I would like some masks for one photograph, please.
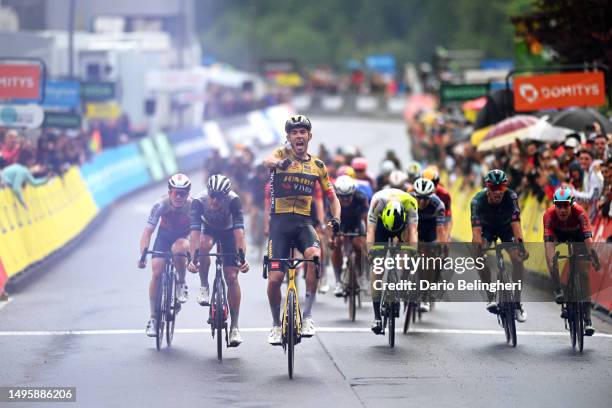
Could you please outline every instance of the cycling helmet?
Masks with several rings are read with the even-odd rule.
[[[438,183],[440,179],[438,169],[434,166],[428,166],[428,167],[424,169],[420,177],[433,181],[434,185]]]
[[[191,186],[191,182],[188,176],[178,173],[170,177],[168,181],[168,189],[186,190],[190,190]]]
[[[225,195],[229,193],[231,189],[231,183],[230,179],[220,174],[217,174],[210,177],[207,182],[207,186],[208,192],[217,192],[225,194]]]
[[[389,185],[395,188],[403,188],[407,180],[407,175],[403,172],[400,170],[395,170],[390,173],[389,178]]]
[[[406,213],[403,207],[400,202],[396,201],[389,201],[386,205],[382,212],[381,219],[383,225],[388,231],[392,232],[396,232],[400,230],[405,226],[406,220]]]
[[[572,189],[568,187],[559,187],[555,192],[553,198],[553,203],[562,202],[568,202],[572,205],[574,201],[574,197]]]
[[[359,171],[366,171],[367,169],[367,160],[363,157],[356,157],[351,161],[351,166],[354,170]]]
[[[355,192],[356,188],[356,184],[355,180],[351,177],[347,175],[344,175],[337,178],[334,184],[337,196],[350,196]]]
[[[410,177],[415,177],[419,175],[421,171],[422,167],[421,166],[418,162],[414,161],[413,161],[408,164],[407,168],[407,172]]]
[[[392,160],[384,160],[381,165],[381,170],[382,174],[389,174],[394,170],[396,170],[396,167]]]
[[[294,115],[287,120],[285,124],[285,130],[287,134],[290,133],[291,130],[299,128],[304,128],[311,132],[312,126],[311,121],[307,117],[303,115]]]
[[[489,171],[485,177],[485,183],[494,185],[498,185],[507,184],[508,180],[506,175],[504,171],[498,169],[494,169],[494,170]]]
[[[431,196],[434,192],[435,188],[433,181],[425,178],[420,178],[415,181],[414,185],[414,192],[417,197],[427,197]]]
[[[354,169],[351,167],[346,165],[342,165],[337,171],[337,177],[345,175],[352,177],[350,178],[356,178],[356,175]]]

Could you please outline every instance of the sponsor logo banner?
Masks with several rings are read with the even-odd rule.
[[[39,101],[41,97],[41,83],[44,76],[43,67],[37,63],[0,63],[0,100],[6,100],[13,101],[17,100],[26,101]]]

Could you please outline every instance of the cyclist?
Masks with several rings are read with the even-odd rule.
[[[435,166],[429,166],[423,171],[422,176],[424,178],[433,181],[435,188],[435,195],[444,203],[445,209],[445,237],[444,242],[450,242],[451,240],[452,219],[451,204],[451,198],[450,194],[440,183],[440,178],[438,170]]]
[[[365,235],[365,222],[369,206],[367,198],[363,193],[357,190],[357,184],[355,180],[348,176],[341,176],[335,181],[334,185],[341,208],[341,216],[340,231],[344,233],[354,232]],[[341,272],[343,259],[343,237],[337,236],[333,238],[332,245],[333,252],[331,258],[336,280],[336,287],[333,294],[337,297],[341,297],[345,294],[341,276]],[[352,237],[352,244],[356,257],[357,261],[355,265],[357,276],[361,276],[361,259],[362,249],[365,243],[364,237]]]
[[[389,188],[402,190],[402,191],[406,192],[408,187],[408,179],[407,174],[400,170],[395,170],[390,173],[388,180],[388,184],[382,189],[389,189]]]
[[[408,164],[407,168],[407,172],[406,170],[408,181],[410,183],[414,183],[415,180],[420,177],[421,171],[422,171],[422,167],[420,163],[416,161],[412,161]]]
[[[373,191],[376,189],[375,180],[371,175],[367,173],[367,160],[363,157],[355,157],[351,162],[351,166],[355,171],[357,180],[364,183],[367,183]]]
[[[395,164],[390,160],[384,160],[381,164],[381,168],[380,173],[376,179],[376,191],[378,191],[388,184],[389,175],[392,171],[396,170]]]
[[[585,243],[582,248],[578,246],[574,248],[585,250],[589,253],[593,253],[593,240],[590,222],[585,210],[578,204],[574,202],[574,197],[571,187],[560,187],[555,192],[553,198],[553,206],[547,209],[543,216],[545,250],[547,265],[553,281],[555,301],[562,305],[565,301],[560,281],[559,271],[553,267],[553,259],[555,252],[555,242]],[[586,293],[590,294],[590,286],[587,262],[580,261],[576,263],[577,271],[580,275],[583,287]],[[592,324],[590,307],[585,307],[585,335],[592,336],[595,331]],[[562,317],[565,317],[566,310],[562,307]]]
[[[477,193],[471,201],[472,242],[481,249],[487,247],[498,238],[503,242],[520,242],[520,250],[509,251],[513,267],[513,277],[514,283],[522,279],[524,269],[523,260],[527,259],[528,253],[524,247],[520,219],[520,212],[517,195],[514,191],[507,188],[508,180],[506,174],[501,170],[495,169],[488,172],[485,178],[486,188]],[[520,301],[520,291],[517,291],[516,295],[519,306],[515,313],[515,317],[518,322],[526,322],[527,315],[523,305]],[[485,308],[492,313],[497,314],[497,306],[494,293],[487,291],[488,302]],[[491,273],[488,266],[480,270],[481,279],[486,283],[491,283]]]
[[[434,250],[432,242],[445,243],[445,207],[443,202],[436,196],[434,183],[430,180],[425,178],[419,178],[413,183],[414,190],[412,194],[416,199],[418,203],[418,239],[419,243],[423,243],[419,251],[427,256],[434,256]],[[420,278],[432,282],[437,282],[439,277],[440,270],[433,271],[421,271]],[[422,312],[427,312],[430,310],[429,293],[425,293],[422,297],[423,301],[420,303],[419,308]],[[442,256],[446,258],[447,250],[446,244],[442,249]]]
[[[285,124],[286,138],[289,146],[277,149],[264,160],[264,165],[272,170],[271,178],[270,235],[268,246],[268,255],[272,258],[287,258],[289,254],[289,242],[293,242],[306,259],[312,259],[321,255],[319,238],[314,230],[310,217],[312,201],[315,190],[315,183],[319,183],[330,204],[331,219],[327,226],[338,232],[340,224],[340,205],[329,179],[325,164],[315,156],[308,153],[308,145],[312,137],[312,123],[305,115],[296,115],[289,118]],[[281,285],[284,274],[280,263],[271,262],[268,283],[268,296],[273,319],[273,326],[268,340],[271,345],[281,345],[280,309],[281,305]],[[317,281],[314,264],[308,262],[307,269],[306,290],[302,324],[302,337],[312,337],[316,332],[312,314],[312,307],[316,297]]]
[[[246,254],[246,241],[244,231],[244,219],[240,197],[233,191],[231,181],[225,176],[216,174],[211,176],[207,182],[207,189],[201,193],[199,198],[193,200],[191,207],[190,242],[190,252],[193,260],[189,265],[190,272],[199,272],[201,286],[196,301],[203,306],[210,305],[210,294],[208,280],[210,260],[209,254],[215,243],[221,243],[221,252],[236,254],[240,251]],[[227,296],[231,319],[229,339],[229,347],[238,347],[242,341],[238,328],[238,324],[241,296],[241,292],[238,280],[238,271],[246,273],[249,269],[249,264],[245,260],[243,264],[239,265],[235,256],[228,256],[223,259],[225,281],[227,285]],[[201,261],[198,268],[195,254],[198,248],[201,256]]]
[[[375,243],[387,243],[390,238],[399,238],[402,242],[417,243],[418,204],[415,198],[405,191],[393,188],[389,188],[377,192],[372,199],[368,212],[366,236],[366,243],[369,249]],[[379,290],[375,290],[373,284],[372,294],[374,313],[374,320],[370,329],[376,334],[382,334],[383,329],[380,308],[381,304],[380,300],[381,294]],[[372,270],[371,279],[372,284],[378,279],[382,279],[382,276],[377,276]],[[372,257],[376,255],[374,250],[368,255]]]
[[[189,196],[191,185],[190,179],[185,174],[174,174],[168,181],[168,194],[159,199],[153,206],[140,240],[140,257],[137,266],[141,269],[146,268],[146,258],[141,262],[143,252],[148,248],[153,233],[159,223],[159,227],[153,247],[153,251],[167,252],[171,250],[173,254],[186,254],[189,248],[187,238],[189,231],[190,217],[189,213],[192,200]],[[150,317],[146,327],[146,335],[152,337],[156,337],[155,320],[156,296],[160,278],[166,266],[166,259],[161,255],[152,255],[152,277],[149,285]],[[188,296],[188,288],[185,281],[186,257],[175,257],[173,261],[179,276],[178,300],[182,303],[186,303]]]

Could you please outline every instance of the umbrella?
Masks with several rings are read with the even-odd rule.
[[[501,122],[490,130],[482,141],[478,146],[477,151],[486,151],[506,146],[515,142],[515,140],[533,140],[543,142],[558,142],[563,141],[566,135],[573,132],[573,130],[561,127],[553,126],[548,122],[546,117],[539,119],[532,116],[522,115],[518,115]]]
[[[487,126],[495,124],[509,117],[513,109],[513,95],[511,90],[500,89],[493,92],[486,97],[487,102],[483,108],[478,113],[475,124],[475,129],[480,129]]]
[[[602,129],[606,133],[612,133],[612,123],[605,117],[595,110],[590,108],[575,108],[573,109],[563,110],[553,115],[550,121],[552,125],[568,128],[578,132],[584,132],[586,125],[591,125],[595,122],[599,123]]]
[[[461,107],[465,110],[481,110],[487,103],[487,98],[485,97],[481,97],[465,102]]]
[[[480,129],[477,130],[473,132],[470,138],[472,145],[476,146],[484,139],[487,134],[492,128],[494,126],[487,126],[487,127]]]

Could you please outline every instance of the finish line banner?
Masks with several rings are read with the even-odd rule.
[[[612,244],[599,242],[588,247],[583,243],[572,243],[571,248],[566,244],[526,243],[503,243],[487,248],[471,243],[429,244],[390,246],[385,243],[372,245],[368,251],[368,255],[361,258],[361,270],[370,272],[372,293],[381,292],[393,293],[403,299],[432,299],[450,302],[480,302],[508,294],[521,301],[534,302],[549,302],[553,300],[552,291],[556,287],[550,271],[557,271],[567,301],[591,301],[608,306],[612,304],[612,267],[610,263],[612,252]],[[549,278],[531,272],[537,267],[547,270]],[[536,287],[544,290],[528,290]]]

